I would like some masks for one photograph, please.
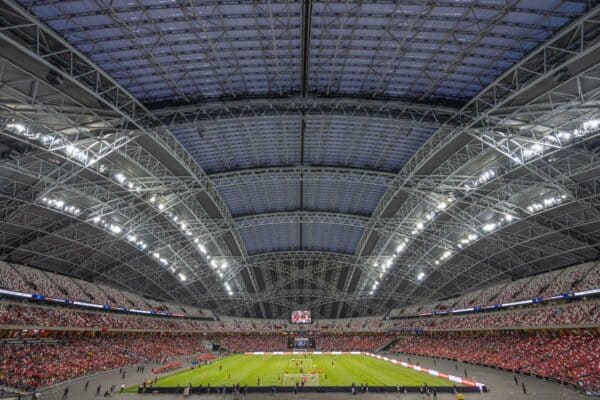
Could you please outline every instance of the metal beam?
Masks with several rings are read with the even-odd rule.
[[[305,98],[301,97],[266,99],[257,99],[205,102],[183,106],[171,106],[159,109],[153,109],[152,113],[167,127],[175,127],[179,125],[199,125],[209,122],[232,119],[257,118],[271,116],[299,116],[315,117],[331,115],[358,118],[380,119],[398,123],[425,126],[439,127],[445,124],[453,125],[458,122],[454,119],[458,110],[450,107],[436,106],[417,103],[356,98],[332,98],[310,97],[308,94]]]

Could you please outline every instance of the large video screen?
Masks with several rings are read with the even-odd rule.
[[[312,323],[312,320],[311,311],[293,311],[291,317],[291,322],[295,324],[307,324]]]

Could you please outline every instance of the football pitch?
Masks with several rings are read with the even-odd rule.
[[[418,386],[425,384],[432,386],[453,386],[450,381],[394,364],[363,355],[233,355],[193,369],[180,372],[158,379],[153,387],[184,387],[190,384],[196,387],[201,385],[205,388],[209,383],[211,387],[232,386],[237,384],[251,386],[292,386],[304,382],[304,386],[346,386],[366,384],[370,386]]]

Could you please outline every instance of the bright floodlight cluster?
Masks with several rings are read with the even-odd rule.
[[[43,197],[42,202],[46,204],[50,207],[55,209],[72,215],[77,216],[81,213],[81,209],[76,206],[67,203],[63,200],[54,198]]]
[[[593,119],[582,123],[579,127],[570,132],[566,131],[552,132],[546,135],[534,143],[519,147],[521,158],[515,157],[511,158],[519,165],[536,157],[545,155],[547,151],[564,147],[578,139],[582,139],[600,130],[600,119]],[[460,251],[481,238],[519,219],[520,217],[507,213],[490,221],[479,227],[465,227],[469,233],[461,237],[457,243],[446,243],[437,257],[433,259],[433,264],[437,266],[449,260],[456,252]],[[419,235],[439,214],[444,212],[455,200],[455,193],[436,199],[432,209],[424,211],[421,217],[408,230],[411,234],[399,240],[393,256],[388,256],[381,265],[385,266],[379,274],[379,279],[383,278],[384,274],[391,268],[396,261],[398,256],[403,253],[413,239]],[[462,187],[467,193],[491,181],[505,172],[500,165],[492,168],[488,167],[475,178],[467,180]],[[559,194],[545,197],[524,207],[528,214],[534,214],[559,205],[570,197],[565,194]],[[379,284],[379,280],[375,280],[369,294],[373,295]],[[422,281],[426,276],[425,272],[421,271],[417,275],[417,280]],[[376,262],[373,267],[379,267]]]
[[[534,213],[540,212],[546,209],[554,207],[560,204],[565,201],[569,197],[565,194],[561,194],[563,195],[551,196],[546,197],[540,201],[533,202],[526,207],[527,212],[531,214],[536,214]]]
[[[62,135],[54,133],[49,134],[41,133],[21,122],[12,122],[5,125],[5,129],[12,134],[22,139],[36,143],[49,151],[62,153],[66,157],[95,170],[99,173],[110,178],[131,192],[143,198],[142,193],[144,189],[135,179],[128,176],[125,172],[112,170],[105,164],[96,164],[97,159],[92,150],[83,148]],[[183,271],[177,269],[174,263],[161,254],[160,248],[167,247],[156,242],[151,248],[135,231],[124,232],[124,227],[106,218],[98,216],[90,216],[92,222],[106,231],[127,241],[156,260],[161,265],[170,270],[180,281],[185,282],[188,278]],[[219,261],[209,255],[206,247],[185,221],[173,211],[168,208],[165,199],[173,196],[161,192],[160,200],[155,194],[151,194],[146,200],[158,211],[165,214],[179,229],[183,235],[190,237],[197,236],[192,240],[197,249],[221,279],[225,279],[223,272],[229,265],[226,261]],[[54,209],[76,217],[89,213],[82,210],[75,205],[69,204],[62,199],[48,196],[41,199],[42,203]],[[225,283],[225,287],[229,295],[233,295],[233,291],[229,284]]]

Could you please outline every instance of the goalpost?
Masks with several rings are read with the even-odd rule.
[[[319,386],[319,374],[284,374],[283,377],[283,383],[282,381],[283,386],[295,386],[297,382],[297,384],[301,386],[303,381],[305,386]]]
[[[312,359],[308,358],[294,358],[289,361],[289,367],[296,368],[310,369],[313,367],[313,363]]]

